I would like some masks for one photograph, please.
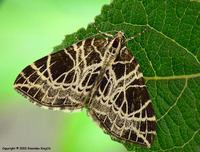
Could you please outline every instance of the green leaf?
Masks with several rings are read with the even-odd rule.
[[[138,147],[134,147],[127,145],[128,150],[145,151],[200,151],[200,3],[196,1],[178,0],[113,0],[110,5],[104,5],[100,15],[96,16],[95,21],[95,25],[102,31],[120,30],[125,32],[126,37],[130,37],[135,35],[143,30],[148,26],[151,26],[145,33],[128,42],[129,49],[134,55],[140,64],[154,108],[157,121],[157,134],[154,143],[150,149],[145,149]],[[99,32],[97,32],[92,23],[88,25],[87,29],[81,28],[77,32],[70,35],[66,35],[62,44],[54,48],[54,52],[67,47],[76,42],[77,42],[76,37],[81,40]]]

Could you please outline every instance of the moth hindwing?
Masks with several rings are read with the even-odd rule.
[[[80,110],[87,106],[87,114],[103,131],[111,136],[111,138],[126,144],[136,144],[145,147],[150,147],[154,140],[156,133],[156,122],[152,105],[151,100],[150,100],[140,67],[138,63],[133,55],[124,44],[127,40],[133,39],[134,37],[124,40],[125,37],[123,32],[117,31],[115,35],[107,38],[89,38],[79,41],[71,46],[57,52],[44,57],[34,62],[21,71],[14,83],[14,88],[21,94],[30,99],[30,101],[41,107],[57,110],[73,111]],[[138,34],[139,35],[146,30]]]

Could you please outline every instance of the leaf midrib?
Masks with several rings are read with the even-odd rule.
[[[147,80],[165,80],[180,79],[188,79],[193,78],[200,77],[200,73],[196,73],[198,74],[185,75],[175,76],[176,75],[170,76],[166,76],[162,77],[160,76],[148,77],[144,76],[144,79]]]

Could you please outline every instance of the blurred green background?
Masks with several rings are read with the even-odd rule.
[[[109,152],[125,152],[126,150],[122,145],[111,140],[109,136],[103,133],[102,130],[95,125],[86,114],[85,110],[79,113],[68,114],[60,111],[51,111],[42,109],[32,104],[26,99],[15,92],[12,86],[15,79],[21,70],[26,66],[36,60],[52,52],[54,46],[59,45],[64,38],[64,34],[70,34],[77,31],[81,27],[87,27],[88,23],[93,22],[96,15],[100,14],[101,7],[105,4],[109,4],[111,0],[26,0],[0,0],[0,47],[1,51],[0,60],[0,130],[0,151],[5,151],[2,147],[50,147],[53,152]],[[40,152],[45,150],[36,150]],[[13,150],[17,152],[21,150]]]

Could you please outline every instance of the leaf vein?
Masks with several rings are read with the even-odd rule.
[[[166,38],[170,40],[175,43],[175,44],[183,49],[188,53],[194,57],[198,64],[200,64],[200,62],[197,58],[197,56],[196,56],[192,53],[186,48],[182,46],[177,42],[173,39],[167,36],[163,33],[157,30],[151,26],[150,28],[154,30],[158,33],[159,33],[165,37]]]
[[[185,82],[185,84],[181,92],[177,98],[177,99],[173,105],[169,108],[167,112],[158,119],[157,120],[156,122],[158,123],[161,119],[165,117],[173,107],[177,105],[177,103],[179,100],[181,96],[185,90],[187,86],[188,82],[188,79],[186,79]]]

